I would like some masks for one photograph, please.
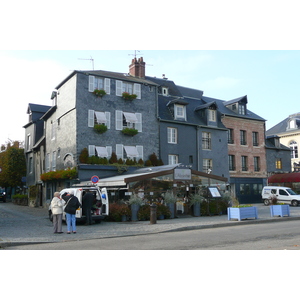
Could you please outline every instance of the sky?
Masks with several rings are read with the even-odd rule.
[[[298,86],[300,65],[299,43],[297,39],[299,24],[297,0],[286,0],[284,5],[279,1],[256,0],[248,1],[230,0],[226,1],[216,0],[196,2],[189,0],[177,5],[167,1],[154,1],[143,6],[141,2],[136,0],[109,2],[88,1],[73,3],[71,8],[69,2],[64,0],[47,2],[14,0],[1,6],[0,78],[1,94],[0,144],[16,140],[24,140],[25,131],[23,127],[28,121],[27,109],[29,103],[51,105],[50,96],[55,87],[74,70],[91,70],[93,58],[95,70],[102,70],[128,73],[131,60],[135,51],[146,61],[146,75],[160,77],[164,74],[178,85],[202,90],[205,96],[226,100],[230,100],[246,95],[248,96],[248,109],[266,119],[266,127],[269,129],[290,115],[298,112],[299,90]],[[128,48],[145,50],[123,50]]]
[[[266,124],[267,130],[292,114],[300,112],[299,102],[300,98],[299,79],[300,65],[300,51],[294,50],[183,50],[136,50],[137,56],[142,56],[146,64],[146,75],[160,77],[165,74],[167,78],[179,85],[202,90],[206,96],[227,101],[246,95],[248,96],[248,109],[267,120]],[[1,83],[3,87],[1,95],[1,107],[2,115],[0,119],[0,144],[10,140],[24,140],[25,130],[23,126],[28,123],[27,107],[29,103],[51,105],[50,96],[55,87],[74,70],[92,70],[94,65],[95,70],[102,70],[128,73],[130,63],[135,54],[135,50],[0,50]]]

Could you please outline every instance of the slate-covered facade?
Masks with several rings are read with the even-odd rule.
[[[52,95],[53,105],[44,109],[39,116],[40,124],[44,124],[44,131],[35,147],[37,155],[44,160],[43,172],[55,171],[75,167],[78,172],[78,181],[89,181],[94,174],[104,178],[116,175],[118,170],[109,166],[101,166],[81,163],[79,157],[83,149],[88,149],[89,156],[97,156],[109,159],[114,151],[119,159],[134,158],[137,162],[140,158],[145,162],[153,152],[167,165],[181,164],[194,170],[228,179],[228,184],[241,203],[260,201],[260,191],[266,180],[267,174],[265,135],[265,120],[247,109],[247,96],[229,101],[225,101],[204,96],[203,91],[180,86],[165,78],[148,77],[145,73],[145,64],[142,58],[134,58],[129,68],[129,73],[122,73],[103,71],[74,71],[58,85]],[[71,180],[55,181],[44,183],[43,203],[51,198],[54,191],[62,189],[72,184]],[[94,124],[105,124],[108,130],[104,134],[95,133]],[[134,136],[123,135],[122,130],[127,127],[136,129],[139,133]],[[28,175],[28,185],[40,184],[40,174],[35,176],[35,180]],[[122,97],[123,92],[137,95],[137,99],[130,101]],[[94,94],[95,89],[105,90],[106,95],[99,97]],[[28,161],[30,151],[26,153]],[[27,135],[30,127],[26,126]]]

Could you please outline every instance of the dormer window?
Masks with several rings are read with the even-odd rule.
[[[246,105],[241,103],[239,103],[239,114],[242,115],[246,115]]]
[[[169,94],[169,89],[166,87],[162,87],[162,95],[164,96],[168,96]]]
[[[289,122],[289,129],[295,129],[296,127],[296,123],[295,119],[291,119]]]
[[[175,104],[174,107],[174,116],[175,120],[182,120],[182,119],[186,120],[186,106],[182,105]]]
[[[208,118],[210,122],[216,122],[216,110],[210,109],[208,111]]]

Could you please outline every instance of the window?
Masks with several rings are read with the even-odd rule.
[[[240,133],[240,144],[243,145],[247,145],[246,132],[247,131],[241,130]]]
[[[297,128],[296,125],[296,121],[297,120],[293,119],[289,121],[289,129],[293,129]]]
[[[125,82],[117,80],[116,83],[116,95],[118,96],[122,96],[123,93],[126,92],[130,94],[135,94],[137,95],[137,99],[141,99],[141,86],[140,84]]]
[[[189,157],[189,164],[193,164],[193,156],[191,154]]]
[[[88,113],[88,126],[90,127],[94,127],[95,124],[102,124],[106,125],[109,130],[110,128],[110,124],[111,116],[110,112],[102,112],[91,110],[89,110]]]
[[[104,91],[108,94],[110,94],[110,79],[106,78],[97,77],[93,76],[89,76],[89,92],[94,92],[95,89],[102,90],[106,90]]]
[[[30,174],[33,173],[33,159],[34,158],[30,157],[28,163],[28,169]]]
[[[120,159],[124,160],[128,158],[133,159],[136,161],[140,160],[141,158],[143,161],[143,146],[126,146],[121,144],[117,144],[116,147],[116,154],[118,159]]]
[[[51,139],[54,140],[55,140],[56,136],[56,121],[54,120],[52,121],[51,122]]]
[[[235,171],[236,167],[235,169],[235,156],[233,155],[229,155],[229,170],[231,171]]]
[[[228,144],[234,144],[234,130],[233,129],[229,129],[228,132]]]
[[[45,166],[46,172],[49,172],[50,170],[50,154],[48,153],[47,152],[45,162]]]
[[[207,132],[203,132],[202,135],[202,149],[209,150],[211,150],[211,134]]]
[[[282,169],[282,160],[279,158],[277,158],[276,161],[276,169]]]
[[[253,146],[258,146],[259,144],[258,132],[252,132]]]
[[[239,114],[241,115],[245,115],[246,113],[246,106],[243,104],[239,104]]]
[[[241,157],[242,161],[242,171],[248,171],[248,157],[247,156],[243,156]]]
[[[31,150],[31,136],[29,133],[27,136],[27,150]]]
[[[52,156],[52,171],[56,171],[56,151],[53,151]]]
[[[181,119],[186,120],[186,107],[183,105],[179,105],[175,104],[174,107],[174,116],[175,120],[179,120],[177,119],[183,120]]]
[[[210,122],[216,122],[216,110],[209,109],[208,111],[209,119]]]
[[[254,157],[254,170],[255,172],[259,172],[260,170],[260,157]]]
[[[291,152],[291,158],[293,159],[298,158],[298,146],[296,141],[292,141],[291,143],[290,141],[289,147],[292,151]]]
[[[116,130],[122,130],[125,128],[134,128],[138,130],[140,132],[142,132],[142,114],[140,113],[131,113],[120,111],[116,111]]]
[[[177,128],[174,128],[168,127],[168,143],[173,144],[177,144]]]
[[[210,174],[212,171],[212,160],[210,159],[203,159],[203,172]]]
[[[112,147],[110,146],[104,147],[92,145],[89,145],[88,149],[89,151],[89,156],[95,156],[103,158],[110,158],[112,153]]]
[[[179,159],[178,155],[168,155],[168,163],[169,165],[173,165],[178,164]]]
[[[168,88],[166,87],[162,87],[162,93],[164,96],[168,96],[169,95]]]

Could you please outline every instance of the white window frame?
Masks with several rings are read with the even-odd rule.
[[[134,128],[138,130],[138,132],[142,132],[142,114],[140,113],[134,113],[136,117],[137,121],[136,123],[127,123],[126,127],[125,125],[124,127],[123,121],[125,117],[124,114],[125,112],[117,110],[116,111],[116,130],[118,130],[120,131],[126,128]]]
[[[110,94],[111,86],[111,80],[108,78],[99,77],[91,76],[90,74],[89,79],[89,92],[94,92],[96,88],[97,89],[105,90],[106,94]],[[99,82],[97,85],[97,81],[99,81],[102,80],[102,84],[100,86]]]
[[[137,99],[141,99],[141,84],[126,82],[121,81],[117,80],[116,81],[116,96],[123,96],[121,95],[125,92],[127,92],[138,95],[137,96]],[[131,90],[128,90],[128,86],[130,85],[131,86],[132,84],[132,93]]]
[[[89,110],[88,113],[88,127],[89,127],[93,128],[95,124],[99,124],[98,123],[96,120],[96,111],[92,110]],[[100,123],[106,125],[109,130],[111,126],[111,113],[109,112],[102,112],[105,113],[106,118],[106,122],[104,123]]]
[[[52,171],[56,171],[56,151],[53,151],[52,154]]]
[[[128,157],[125,150],[125,147],[136,147],[136,149],[138,153],[139,156],[135,158],[137,162],[141,159],[143,160],[143,146],[139,145],[135,146],[126,146],[122,144],[117,144],[116,147],[116,154],[118,159],[120,159],[124,160],[131,157]]]
[[[202,132],[202,149],[205,150],[210,150],[212,149],[212,145],[211,134],[210,132]]]
[[[175,104],[174,107],[174,117],[176,120],[180,119],[180,120],[184,119],[186,122],[186,106],[182,105]]]
[[[27,137],[27,150],[31,150],[31,134],[28,134]]]
[[[45,168],[46,172],[49,172],[50,170],[50,153],[47,153],[45,159]]]
[[[90,145],[88,147],[89,157],[94,156],[96,156],[97,152],[96,154],[96,148],[98,147],[102,147],[104,146],[100,146]],[[111,157],[112,153],[112,146],[107,146],[104,148],[106,148],[108,155],[107,159],[109,159]]]
[[[178,142],[178,132],[177,128],[169,127],[167,128],[168,132],[168,143],[171,144],[177,144]]]
[[[209,113],[209,121],[212,122],[216,122],[216,110],[209,109],[208,111]]]
[[[179,156],[177,155],[170,155],[172,154],[168,155],[168,164],[170,165],[174,165],[179,163]]]
[[[204,173],[208,173],[209,170],[211,170],[210,174],[212,172],[213,168],[213,163],[212,159],[203,159],[203,171]]]

